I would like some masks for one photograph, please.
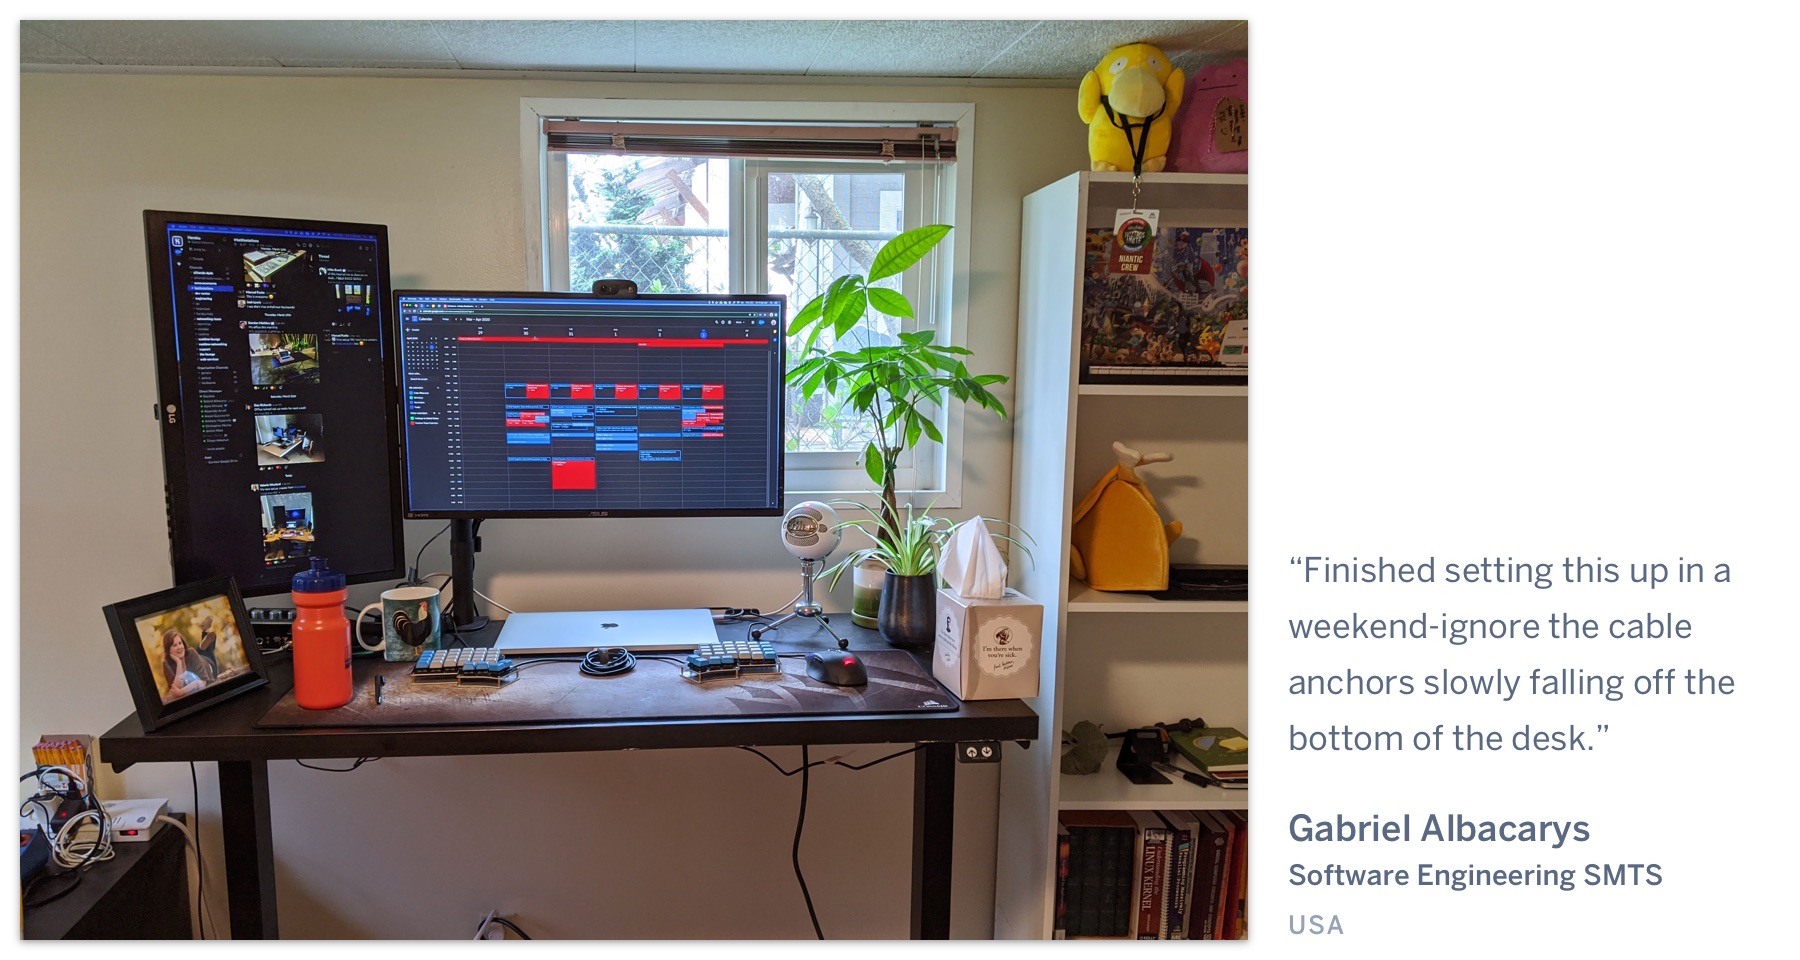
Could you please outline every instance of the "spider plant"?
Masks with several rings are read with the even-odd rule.
[[[967,521],[952,522],[948,518],[931,515],[929,506],[917,514],[911,504],[895,509],[895,521],[890,521],[885,510],[874,508],[855,500],[830,500],[834,506],[861,510],[869,516],[840,521],[840,527],[854,526],[870,538],[872,545],[852,551],[829,571],[833,587],[842,573],[869,559],[880,560],[894,576],[917,576],[935,573],[943,547]],[[1030,559],[1029,547],[1018,539],[990,531],[990,535],[1015,545]],[[986,523],[1013,526],[1005,521],[986,518]],[[1028,534],[1018,531],[1027,540],[1031,539]]]

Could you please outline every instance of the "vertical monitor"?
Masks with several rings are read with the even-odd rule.
[[[516,517],[778,516],[783,512],[784,298],[773,295],[648,295],[619,299],[550,292],[397,291],[395,297],[402,432],[404,508],[408,518],[486,519]]]
[[[289,591],[292,575],[320,556],[352,583],[399,577],[404,565],[395,423],[397,393],[392,383],[389,256],[386,228],[380,225],[157,211],[144,212],[155,343],[172,561],[177,584],[230,575],[246,597]]]

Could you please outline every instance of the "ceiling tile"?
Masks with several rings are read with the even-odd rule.
[[[678,20],[202,21],[21,21],[20,64],[124,66],[149,65],[262,68],[305,67],[711,73],[1078,80],[1111,46],[1143,39],[1160,44],[1176,64],[1189,67],[1223,58],[1248,47],[1245,21],[1109,20],[813,20]]]
[[[183,65],[250,64],[344,66],[362,64],[406,65],[447,64],[453,59],[428,21],[32,21],[32,27],[104,64],[160,64]]]
[[[19,63],[60,64],[91,64],[95,61],[81,52],[62,43],[22,22],[19,37]]]
[[[848,75],[971,77],[999,53],[1032,28],[1037,21],[971,20],[891,20],[883,21],[844,21],[842,28],[814,54],[809,74]]]
[[[804,74],[821,49],[828,49],[842,21],[826,20],[748,21],[712,20],[708,21],[638,21],[634,24],[636,70],[646,72]]]
[[[1228,40],[1236,35],[1226,28],[1230,22],[1165,20],[1067,21],[1044,21],[980,71],[980,77],[1061,78],[1074,82],[1095,66],[1110,48],[1133,42],[1151,42],[1162,48],[1178,66],[1195,60],[1200,56],[1228,49],[1218,37]]]
[[[455,61],[446,44],[430,21],[325,21],[303,22],[270,22],[269,41],[276,51],[271,54],[288,66],[370,66],[455,67]]]
[[[480,69],[511,69],[626,71],[634,69],[634,30],[631,22],[606,20],[562,21],[434,21],[434,26],[453,57],[462,67]]]
[[[1204,54],[1203,59],[1209,62],[1217,62],[1224,55],[1241,55],[1248,51],[1248,21],[1238,20],[1236,21],[1216,21],[1218,31],[1202,38],[1200,42]]]

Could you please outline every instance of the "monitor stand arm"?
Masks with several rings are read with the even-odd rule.
[[[821,606],[814,600],[813,589],[817,561],[810,559],[801,559],[803,590],[791,613],[767,624],[758,624],[750,630],[751,639],[760,640],[765,631],[778,628],[782,624],[799,617],[815,619],[837,642],[840,649],[848,649],[848,641],[837,633],[831,626]]]
[[[452,594],[450,609],[450,626],[453,632],[480,626],[483,619],[475,612],[474,555],[481,548],[476,534],[481,520],[457,519],[451,521],[451,572]]]

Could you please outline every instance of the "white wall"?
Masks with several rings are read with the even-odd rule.
[[[518,288],[525,283],[518,138],[520,97],[955,101],[978,105],[973,220],[962,240],[971,250],[969,343],[980,372],[1012,373],[1022,195],[1085,165],[1085,139],[1070,89],[871,85],[27,74],[20,81],[21,295],[21,750],[44,732],[105,732],[132,707],[99,607],[170,586],[156,425],[141,211],[150,208],[380,222],[390,226],[396,287]],[[271,764],[281,932],[290,937],[468,937],[480,912],[496,906],[538,938],[809,938],[812,933],[788,857],[800,785],[743,750],[385,760],[342,775]],[[526,608],[728,604],[773,608],[796,590],[796,572],[767,519],[675,522],[518,521],[483,528],[482,589]],[[905,759],[857,772],[831,766],[813,774],[802,864],[827,937],[898,938],[907,932],[911,769]],[[997,778],[990,767],[959,771],[954,935],[990,935]],[[1010,428],[990,415],[968,416],[962,514],[1009,515]],[[152,763],[100,781],[106,796],[170,796],[181,810],[191,806],[188,770]],[[421,844],[411,834],[421,815],[502,825],[482,844]],[[200,810],[211,863],[220,864],[213,770],[202,765]],[[729,843],[695,836],[699,823],[732,824]],[[406,530],[411,552],[437,529],[417,522]],[[847,755],[863,763],[895,748],[870,745]],[[442,540],[426,556],[429,570],[448,566]],[[208,882],[208,899],[222,915],[221,886]],[[372,585],[352,589],[352,603],[374,599]],[[792,769],[798,748],[770,751]]]

